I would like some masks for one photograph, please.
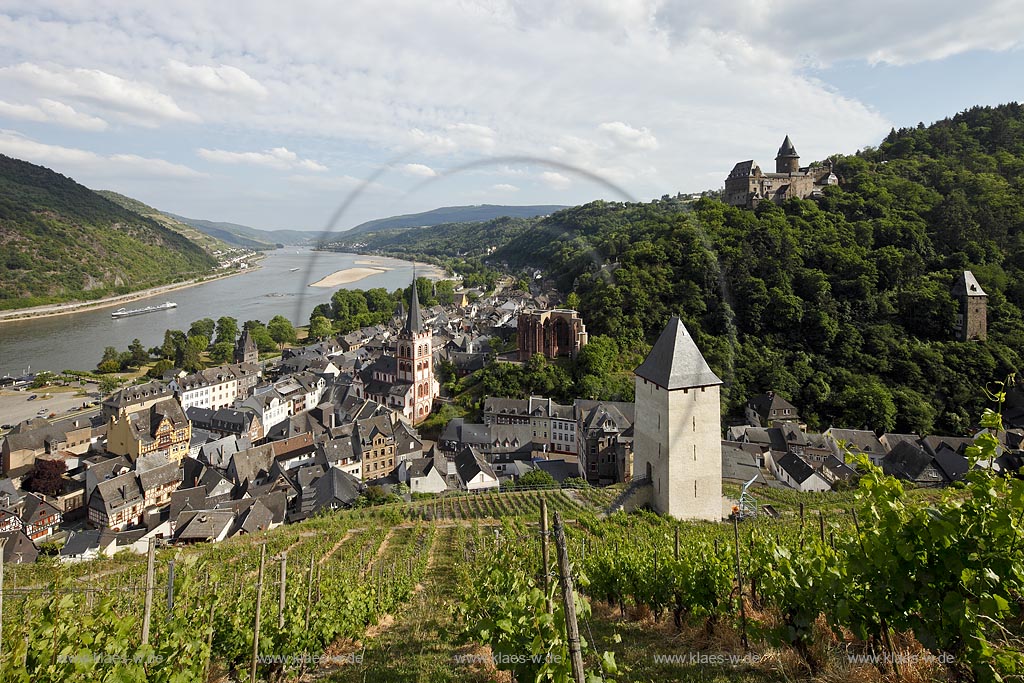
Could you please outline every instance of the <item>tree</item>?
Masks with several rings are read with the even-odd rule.
[[[39,458],[31,470],[27,473],[23,482],[23,487],[26,491],[43,494],[49,496],[57,496],[63,492],[64,484],[64,475],[66,471],[66,465],[64,461]]]
[[[162,378],[165,372],[166,372],[174,367],[174,363],[167,359],[160,359],[155,363],[146,374],[149,377],[156,379]]]
[[[291,322],[286,318],[280,315],[276,315],[270,320],[267,327],[268,332],[273,341],[280,345],[282,352],[284,347],[285,343],[296,342],[296,332]]]
[[[234,352],[234,343],[226,341],[219,341],[212,346],[209,353],[212,361],[218,364],[223,364],[230,363],[233,358]]]
[[[509,481],[502,487],[508,490],[524,488],[553,488],[558,485],[550,473],[540,469],[535,469],[530,471],[513,481]]]
[[[322,340],[331,335],[333,331],[330,321],[325,316],[314,316],[311,320],[308,335],[311,339]]]
[[[202,352],[208,347],[208,338],[197,336],[188,339],[181,351],[181,355],[177,363],[178,367],[190,373],[195,372],[203,368],[201,357]]]
[[[128,348],[128,362],[131,367],[140,367],[150,361],[149,354],[143,346],[140,340],[136,338],[132,342]]]
[[[570,292],[566,298],[565,307],[574,310],[578,310],[580,306],[580,299],[579,295],[575,292]]]
[[[238,336],[239,331],[237,319],[227,316],[221,316],[216,323],[216,335],[215,339],[216,343],[229,343],[234,344]]]
[[[212,318],[204,318],[193,322],[187,334],[188,337],[202,336],[209,340],[213,338],[216,324]]]
[[[37,373],[30,386],[33,389],[41,388],[54,383],[58,377],[54,373],[46,371],[42,371]]]
[[[106,396],[111,394],[119,389],[123,381],[120,377],[108,376],[104,376],[99,381],[99,389],[100,393]]]
[[[161,347],[161,356],[166,359],[173,360],[178,364],[178,358],[182,355],[185,343],[187,338],[184,332],[177,330],[166,330],[163,343]]]

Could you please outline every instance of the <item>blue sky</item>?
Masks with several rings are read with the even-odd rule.
[[[581,203],[593,199],[649,198],[719,187],[734,162],[751,158],[769,166],[783,136],[789,134],[805,161],[878,143],[890,128],[930,122],[974,105],[1022,99],[1024,12],[1016,0],[824,3],[801,0],[739,0],[714,4],[692,0],[464,0],[353,2],[222,2],[126,3],[115,0],[0,0],[0,152],[45,165],[96,189],[114,189],[170,212],[267,228],[322,229],[334,209],[358,187],[362,191],[334,228],[342,230],[367,219],[455,204]]]

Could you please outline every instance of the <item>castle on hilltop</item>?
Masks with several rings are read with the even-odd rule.
[[[831,163],[827,161],[822,166],[799,167],[799,155],[787,134],[776,155],[776,173],[764,173],[752,159],[735,164],[725,182],[724,201],[731,205],[754,209],[760,201],[767,200],[778,203],[791,198],[811,198],[819,195],[825,186],[838,184],[838,180],[832,171]]]

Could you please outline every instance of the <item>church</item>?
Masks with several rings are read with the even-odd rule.
[[[406,321],[396,340],[396,352],[394,356],[382,356],[360,373],[354,386],[357,397],[371,399],[402,413],[406,420],[415,425],[423,421],[431,412],[433,401],[439,394],[439,384],[433,372],[432,331],[423,324],[414,275]]]
[[[812,198],[819,195],[824,187],[838,184],[838,179],[832,171],[831,162],[827,161],[819,166],[800,167],[798,155],[788,134],[776,154],[776,173],[764,173],[753,160],[742,161],[735,165],[725,181],[724,202],[730,205],[753,209],[763,200],[779,203],[791,198]]]

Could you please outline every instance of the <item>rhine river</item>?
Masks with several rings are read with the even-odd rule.
[[[106,346],[114,346],[121,352],[137,337],[147,349],[162,344],[165,329],[187,330],[193,321],[203,318],[215,319],[225,315],[237,318],[240,327],[246,320],[259,319],[265,323],[276,315],[283,315],[297,325],[306,325],[316,304],[329,302],[333,292],[340,288],[363,289],[382,287],[390,291],[409,286],[412,277],[413,263],[395,259],[329,252],[316,252],[306,248],[291,247],[269,252],[258,268],[250,272],[133,301],[123,305],[130,310],[169,301],[177,302],[177,308],[113,320],[111,315],[119,306],[50,317],[0,323],[0,375],[20,375],[27,371],[94,370]],[[307,286],[339,270],[363,267],[367,259],[391,269],[338,287],[311,287]]]

